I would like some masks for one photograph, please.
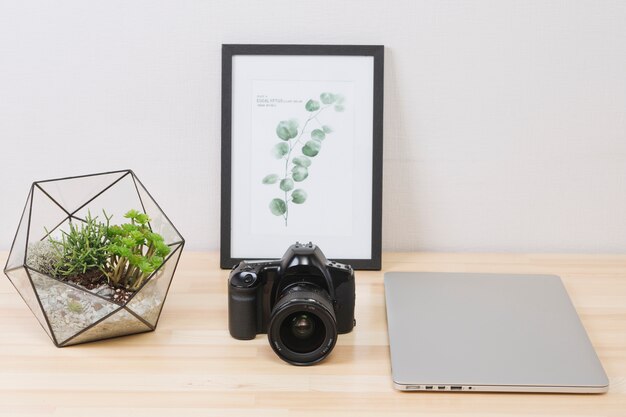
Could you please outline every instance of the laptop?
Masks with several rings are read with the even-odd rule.
[[[391,362],[394,387],[401,391],[516,392],[588,393],[602,393],[608,391],[608,379],[590,341],[559,277],[550,275],[478,274],[460,273],[388,272],[385,276],[385,291]]]

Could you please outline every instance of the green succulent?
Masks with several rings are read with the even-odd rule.
[[[149,225],[150,219],[147,215],[136,210],[130,210],[125,214],[125,218],[130,219],[130,223],[108,227],[107,236],[110,242],[107,248],[110,255],[104,271],[111,284],[115,286],[121,286],[132,291],[138,290],[150,275],[162,265],[165,257],[172,250],[165,244],[162,236],[151,231]]]

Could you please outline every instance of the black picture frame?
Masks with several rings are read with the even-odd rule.
[[[221,146],[221,219],[220,268],[230,269],[243,259],[231,256],[231,230],[232,220],[231,215],[232,177],[232,113],[233,57],[240,55],[279,55],[364,56],[373,57],[373,97],[372,152],[371,253],[370,259],[348,259],[332,258],[336,261],[349,264],[355,269],[364,270],[381,270],[382,208],[383,131],[384,62],[384,45],[319,45],[269,44],[222,44],[222,89]],[[251,259],[265,259],[263,258],[247,258]]]

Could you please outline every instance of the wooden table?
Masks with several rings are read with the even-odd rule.
[[[341,335],[333,352],[324,363],[310,367],[288,366],[272,352],[264,335],[252,341],[236,341],[228,335],[226,284],[228,271],[219,270],[217,253],[187,253],[183,255],[156,332],[59,349],[55,348],[7,279],[0,279],[0,416],[130,417],[235,415],[266,416],[379,416],[388,415],[421,416],[441,415],[504,416],[536,415],[547,416],[626,416],[626,255],[547,255],[388,253],[383,256],[384,272],[409,270],[481,272],[548,273],[561,275],[610,379],[610,392],[602,395],[508,394],[482,393],[401,393],[392,389],[384,306],[383,271],[357,273],[357,326],[351,334]],[[3,266],[7,255],[3,252],[0,261]]]

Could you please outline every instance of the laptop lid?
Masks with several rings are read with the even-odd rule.
[[[559,277],[547,275],[481,274],[409,272],[390,272],[385,274],[385,292],[391,360],[394,385],[399,390],[438,391],[499,391],[596,393],[608,391],[608,379]]]

